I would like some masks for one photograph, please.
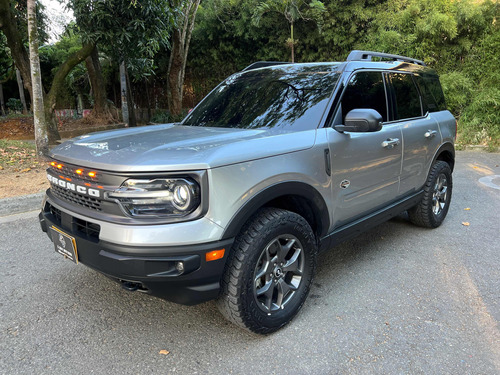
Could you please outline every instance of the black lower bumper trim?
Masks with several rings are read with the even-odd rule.
[[[181,304],[190,305],[196,304],[217,298],[226,260],[234,239],[220,241],[189,246],[141,247],[114,244],[85,237],[68,225],[61,226],[57,219],[51,213],[44,210],[39,216],[41,227],[52,241],[50,227],[54,226],[74,237],[77,245],[79,262],[121,283],[127,282],[131,285],[137,284],[139,290],[164,299]],[[207,262],[205,256],[206,252],[225,248],[224,258]]]

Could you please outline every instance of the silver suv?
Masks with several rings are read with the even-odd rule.
[[[258,62],[231,76],[219,85],[179,124],[168,124],[96,133],[75,138],[53,149],[47,175],[50,182],[40,215],[41,227],[54,243],[56,251],[75,262],[84,264],[116,280],[127,290],[145,292],[180,304],[194,304],[216,298],[223,315],[239,326],[258,333],[271,333],[290,321],[304,304],[314,274],[317,254],[407,210],[411,221],[420,226],[435,228],[443,222],[450,204],[454,158],[455,119],[447,109],[437,74],[420,61],[401,56],[354,50],[345,62],[293,64],[274,62]]]

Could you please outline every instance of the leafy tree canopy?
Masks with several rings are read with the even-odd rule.
[[[69,5],[72,9],[84,43],[97,43],[102,47],[108,47],[107,52],[117,60],[140,58],[152,58],[161,47],[167,45],[171,29],[174,22],[174,11],[166,0],[143,0],[139,1],[121,0],[70,0]]]

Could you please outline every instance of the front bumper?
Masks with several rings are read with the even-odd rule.
[[[220,283],[228,253],[234,239],[213,242],[202,244],[175,246],[132,246],[104,241],[99,238],[99,226],[94,223],[87,222],[46,202],[39,216],[41,228],[52,240],[50,227],[55,227],[74,237],[76,242],[79,261],[89,267],[96,270],[121,283],[129,290],[135,289],[180,304],[191,305],[207,301],[215,298],[219,295]],[[207,262],[204,255],[208,252],[225,248],[224,258]],[[183,271],[179,272],[177,266],[178,261],[183,263]]]

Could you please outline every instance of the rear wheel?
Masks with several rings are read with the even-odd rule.
[[[246,224],[237,238],[231,252],[223,278],[221,295],[218,301],[218,307],[225,317],[241,327],[257,333],[272,333],[289,322],[301,308],[307,296],[314,273],[317,249],[314,235],[307,221],[299,215],[283,209],[267,208],[261,210]]]
[[[416,225],[428,228],[435,228],[441,225],[445,218],[449,208],[452,192],[452,174],[450,166],[445,161],[436,161],[432,167],[424,188],[424,194],[420,203],[408,211],[410,219]]]

